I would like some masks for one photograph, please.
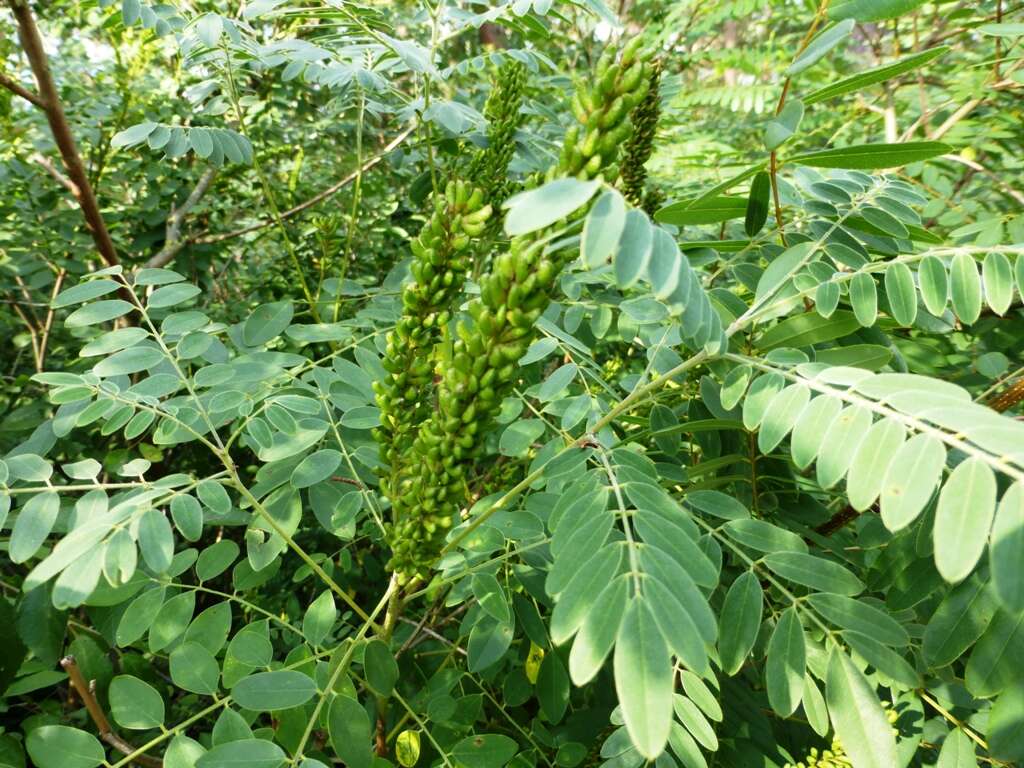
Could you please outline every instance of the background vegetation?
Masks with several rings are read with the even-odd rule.
[[[648,0],[431,4],[290,1],[8,0],[0,10],[0,691],[0,765],[22,768],[301,766],[708,766],[961,766],[1024,764],[1024,359],[1024,100],[1024,8],[1007,0]]]

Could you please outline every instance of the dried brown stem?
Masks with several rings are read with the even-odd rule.
[[[1024,400],[1024,377],[1013,384],[1008,388],[988,401],[987,405],[995,411],[1002,413],[1010,409]]]
[[[101,706],[95,696],[92,688],[86,681],[73,655],[69,655],[61,658],[60,665],[68,674],[70,683],[82,701],[86,709],[97,728],[100,738],[123,754],[128,755],[135,753],[136,748],[124,740],[114,731]],[[146,755],[136,755],[132,760],[147,768],[162,768],[162,760]]]
[[[844,527],[858,517],[861,514],[851,506],[846,506],[834,514],[830,519],[814,528],[815,532],[826,537],[831,535]]]

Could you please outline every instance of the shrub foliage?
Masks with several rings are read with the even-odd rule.
[[[40,4],[14,0],[0,27],[4,93],[0,158],[0,323],[9,332],[0,402],[0,538],[3,550],[0,764],[20,768],[417,766],[606,768],[740,766],[956,767],[1024,763],[1024,383],[1020,349],[1024,276],[1020,11],[1001,2],[666,0],[479,6],[281,2],[154,4],[141,0]]]

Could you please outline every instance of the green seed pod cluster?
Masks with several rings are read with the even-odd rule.
[[[467,474],[482,447],[484,433],[514,382],[518,361],[534,336],[533,325],[546,308],[559,273],[572,254],[566,251],[545,254],[545,238],[560,224],[513,239],[509,250],[498,255],[480,282],[481,294],[468,305],[468,318],[460,321],[437,386],[437,407],[419,427],[404,471],[390,490],[396,518],[389,538],[394,555],[389,567],[403,579],[427,573],[459,508],[467,499]],[[573,104],[581,125],[568,130],[559,163],[547,173],[549,179],[571,176],[583,179],[616,180],[618,151],[630,139],[630,112],[644,99],[650,80],[650,63],[639,52],[639,38],[625,47],[617,62],[612,51],[601,57],[593,81],[580,87]]]
[[[487,147],[476,153],[469,167],[467,178],[486,185],[485,190],[488,200],[498,202],[504,200],[510,192],[510,185],[507,176],[507,169],[515,150],[515,136],[522,119],[521,111],[526,85],[526,67],[518,61],[508,59],[498,69],[483,113],[488,120]]]
[[[642,207],[645,212],[652,218],[659,209],[665,205],[666,196],[664,190],[653,186],[649,188],[644,196]]]
[[[401,456],[411,443],[415,428],[428,414],[432,398],[434,373],[434,347],[450,317],[450,307],[462,288],[471,260],[470,242],[484,231],[492,211],[482,191],[459,179],[450,183],[436,201],[433,213],[411,245],[413,256],[411,270],[414,281],[406,286],[402,294],[403,314],[388,338],[383,364],[388,374],[387,379],[375,383],[376,399],[382,413],[376,436],[382,447],[382,456],[396,471],[401,463]],[[384,479],[384,492],[390,494],[389,481]]]
[[[840,741],[837,737],[832,743],[831,748],[820,751],[816,748],[811,748],[807,756],[801,761],[795,764],[788,764],[783,768],[852,768],[852,765]]]
[[[660,112],[660,83],[662,67],[659,59],[652,63],[646,96],[634,109],[631,118],[634,130],[633,134],[625,148],[622,164],[622,191],[625,198],[636,207],[648,208],[645,200],[646,164],[651,155]]]
[[[810,749],[808,755],[801,761],[795,764],[788,763],[782,768],[852,768],[853,764],[848,755],[840,739],[836,736],[832,742],[829,749],[819,751],[817,748]],[[898,712],[886,706],[886,716],[890,724],[895,724],[898,718]],[[893,734],[898,733],[897,729],[893,728]]]

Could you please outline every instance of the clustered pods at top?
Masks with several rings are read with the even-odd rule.
[[[446,346],[451,343],[450,358],[437,370],[436,399],[415,431],[410,453],[402,457],[402,468],[392,471],[388,492],[394,508],[394,521],[389,538],[393,553],[390,567],[403,579],[426,574],[439,553],[448,529],[468,496],[467,477],[482,448],[484,434],[514,382],[518,362],[532,339],[534,324],[549,303],[556,278],[573,253],[569,251],[545,252],[547,236],[566,224],[561,222],[544,229],[513,239],[509,248],[498,255],[480,281],[480,296],[469,303],[466,315],[457,320],[455,335],[450,339],[447,325],[442,331]],[[547,180],[564,177],[613,181],[619,177],[618,153],[631,136],[630,114],[644,98],[650,83],[651,65],[640,52],[639,38],[626,45],[617,60],[612,50],[604,54],[597,65],[593,85],[581,84],[573,103],[580,124],[567,132],[559,162],[546,173]],[[572,216],[579,221],[586,213],[586,207]]]
[[[487,148],[476,154],[468,169],[467,178],[487,184],[487,200],[498,203],[504,200],[512,189],[507,174],[507,169],[515,150],[515,136],[522,119],[521,110],[526,82],[526,68],[520,63],[510,59],[499,68],[493,88],[484,108],[484,115],[488,121]]]
[[[399,466],[404,449],[410,444],[414,429],[427,416],[434,372],[433,349],[444,326],[449,322],[451,304],[461,289],[471,260],[470,241],[484,230],[493,208],[484,202],[484,192],[460,180],[450,182],[435,203],[434,211],[411,246],[413,257],[411,268],[413,282],[407,285],[402,295],[403,313],[394,330],[389,334],[383,364],[389,376],[376,383],[377,402],[382,411],[382,423],[376,435],[383,448],[383,457],[394,469]],[[390,495],[391,489],[385,479],[384,492]]]
[[[624,148],[621,173],[621,186],[624,197],[635,207],[643,208],[652,214],[652,192],[646,190],[646,181],[647,177],[646,164],[651,155],[660,114],[660,82],[662,69],[660,60],[656,60],[651,64],[648,88],[645,98],[634,108],[631,115],[632,135]]]

